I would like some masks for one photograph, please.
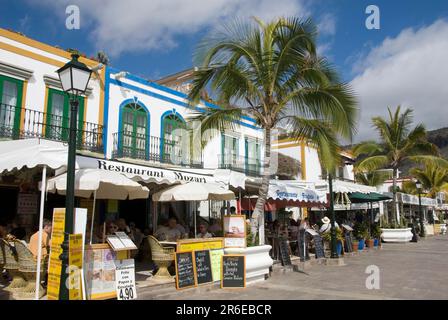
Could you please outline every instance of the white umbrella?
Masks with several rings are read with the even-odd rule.
[[[75,171],[75,196],[86,198],[90,198],[93,193],[94,198],[91,225],[90,244],[92,241],[94,216],[96,199],[109,199],[124,200],[129,198],[130,200],[148,198],[149,194],[149,189],[134,181],[120,173],[98,169],[81,169]],[[65,173],[47,180],[47,192],[56,193],[64,195],[66,192],[66,184],[67,174]]]
[[[225,189],[220,186],[215,184],[190,182],[190,183],[183,184],[170,187],[164,190],[154,193],[152,197],[153,201],[165,202],[174,201],[194,201],[217,200],[231,200],[235,199],[235,194],[231,190]],[[197,233],[196,226],[196,210],[194,215],[195,237]]]
[[[217,200],[231,200],[235,199],[235,195],[233,191],[222,188],[218,185],[206,183],[201,183],[191,182],[185,184],[177,185],[170,187],[166,189],[153,194],[152,197],[153,201],[163,202],[174,201],[194,201]]]

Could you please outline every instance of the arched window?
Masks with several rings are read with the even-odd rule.
[[[122,156],[127,157],[145,159],[148,157],[149,127],[148,124],[148,113],[145,108],[137,103],[130,103],[121,108],[120,138]]]
[[[182,139],[181,135],[184,130],[175,130],[178,129],[186,129],[186,124],[184,120],[178,115],[174,113],[170,113],[162,117],[161,146],[161,161],[164,162],[180,164],[184,161],[182,151],[183,149],[181,143],[182,143]]]

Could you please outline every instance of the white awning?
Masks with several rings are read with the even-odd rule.
[[[214,178],[217,183],[221,183],[225,185],[229,185],[236,188],[240,188],[245,189],[245,187],[246,175],[242,173],[236,172],[229,169],[216,169],[213,174]]]
[[[356,192],[360,193],[369,194],[367,193],[377,192],[377,189],[374,187],[358,184],[353,182],[337,180],[333,180],[333,192],[338,193],[351,193]],[[325,190],[327,194],[329,192],[329,188],[328,181],[324,180],[321,180],[316,182],[316,189],[319,190]]]
[[[326,196],[322,196],[315,190],[309,187],[300,184],[300,182],[291,180],[270,180],[270,183],[268,193],[268,198],[272,198],[274,200],[301,201],[300,202],[319,202],[326,203]]]
[[[53,169],[60,168],[67,165],[68,149],[63,143],[40,139],[27,139],[23,140],[18,140],[4,141],[0,142],[0,173],[7,171],[19,170],[23,168],[32,168],[44,165]]]
[[[148,183],[167,184],[191,182],[204,183],[213,183],[214,179],[211,175],[207,174],[190,173],[185,171],[146,166],[124,162],[101,159],[82,156],[77,156],[77,162],[80,168],[89,168],[121,173],[135,181],[142,181]]]

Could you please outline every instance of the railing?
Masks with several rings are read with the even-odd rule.
[[[220,169],[230,169],[239,172],[244,173],[249,176],[261,176],[261,169],[262,165],[260,160],[255,158],[251,158],[233,155],[234,154],[226,154],[224,155],[218,155],[218,161]]]
[[[345,181],[346,182],[356,183],[356,181],[354,180],[341,177],[337,177],[333,176],[333,180]],[[328,180],[328,176],[326,175],[321,175],[319,176],[321,180]]]
[[[45,138],[51,140],[64,142],[68,141],[69,129],[69,118],[51,114],[49,114],[39,111],[8,105],[4,104],[0,104],[0,137],[12,139],[41,138]],[[103,126],[88,122],[78,122],[78,127],[77,148],[81,150],[87,150],[95,152],[103,152]]]
[[[184,151],[189,147],[183,148],[179,142],[167,139],[163,139],[149,135],[123,131],[121,132],[113,133],[113,142],[114,140],[112,158],[126,158],[139,159],[154,162],[163,163],[196,168],[203,168],[202,155],[195,157],[191,157],[189,151]]]

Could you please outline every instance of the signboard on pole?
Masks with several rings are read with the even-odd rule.
[[[116,270],[115,273],[115,278],[117,298],[119,300],[131,300],[137,298],[136,286],[135,281],[135,270],[134,259],[128,259],[124,260],[119,260],[115,261]]]
[[[48,300],[59,300],[60,284],[60,280],[62,269],[62,263],[59,257],[63,251],[61,246],[64,240],[65,220],[65,208],[55,208],[53,214],[52,231],[51,240],[51,244],[49,262],[48,279],[47,294]]]
[[[242,248],[246,247],[246,217],[243,215],[229,215],[224,217],[224,246],[228,248],[234,247],[237,248]]]
[[[69,300],[83,300],[82,285],[82,280],[81,273],[82,275],[83,257],[83,234],[70,234],[69,237],[69,296]]]

